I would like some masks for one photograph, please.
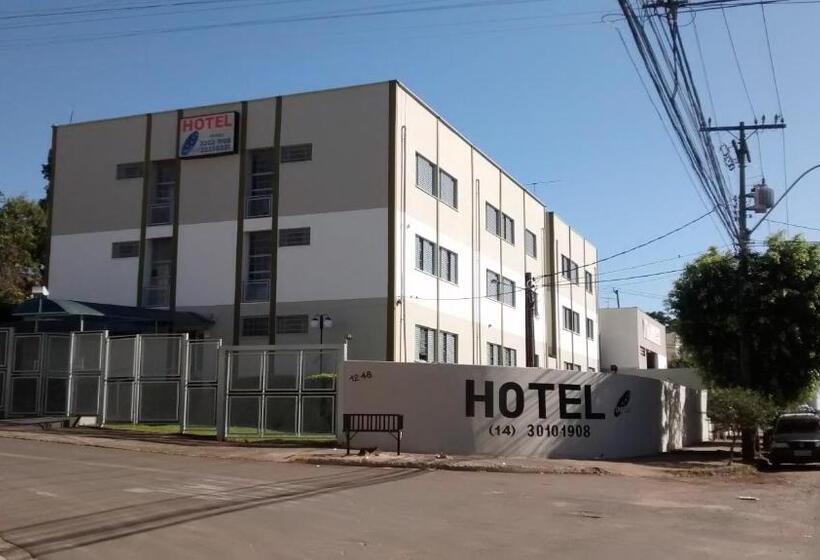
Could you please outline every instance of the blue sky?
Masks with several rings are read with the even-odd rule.
[[[7,194],[41,195],[43,182],[38,172],[48,150],[51,124],[93,119],[399,78],[522,182],[555,181],[535,188],[542,200],[597,245],[602,257],[640,243],[704,213],[705,209],[646,95],[615,30],[624,24],[600,23],[604,13],[618,13],[617,0],[535,0],[490,7],[417,12],[333,20],[269,23],[265,20],[355,9],[425,7],[459,0],[235,0],[230,6],[217,2],[158,10],[92,14],[59,19],[14,17],[37,10],[88,10],[149,4],[146,0],[4,0],[0,6],[0,93],[4,122],[0,132],[0,190]],[[783,112],[787,120],[785,173],[789,180],[820,160],[820,113],[815,109],[820,91],[816,60],[820,4],[786,5],[766,7]],[[718,123],[752,120],[720,12],[703,12],[696,19]],[[710,245],[726,245],[715,223],[706,219],[677,235],[601,265],[602,279],[674,270]],[[778,109],[759,6],[728,10],[727,14],[755,111],[772,116]],[[614,305],[612,287],[621,288],[621,304],[659,310],[675,275],[601,283],[601,306]],[[802,182],[772,218],[819,228],[820,172]],[[753,141],[750,177],[765,175],[770,185],[783,192],[784,162],[780,132],[762,138],[763,168]],[[252,21],[233,27],[88,40],[102,34]],[[703,98],[708,97],[690,24],[683,31]],[[781,226],[763,224],[758,240]],[[792,228],[818,240],[820,232]],[[102,20],[65,24],[81,18]]]

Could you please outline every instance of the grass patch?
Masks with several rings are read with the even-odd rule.
[[[266,431],[264,435],[260,434],[255,428],[245,427],[232,427],[226,437],[228,441],[253,445],[274,444],[280,444],[298,446],[329,446],[336,443],[336,436],[327,434],[308,434],[296,435],[290,432]],[[182,435],[179,424],[157,424],[107,423],[104,429],[125,431],[143,434],[160,435]],[[216,438],[216,428],[209,426],[189,426],[184,435],[189,436]]]

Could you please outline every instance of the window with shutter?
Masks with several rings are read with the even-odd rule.
[[[140,241],[127,241],[125,242],[116,242],[112,243],[112,258],[114,259],[139,257]]]
[[[421,155],[417,154],[416,159],[417,163],[416,168],[416,183],[417,187],[433,196],[437,196],[437,191],[435,181],[435,165]]]
[[[454,208],[457,208],[457,183],[456,179],[441,169],[440,173],[439,192],[439,198],[446,204]]]
[[[494,300],[498,301],[500,298],[501,285],[500,278],[498,274],[488,269],[486,272],[486,289],[487,297]]]
[[[241,336],[246,337],[257,337],[268,336],[269,332],[269,320],[268,316],[255,316],[251,317],[245,317],[242,319]]]
[[[312,143],[306,143],[304,144],[281,146],[281,162],[283,163],[308,161],[312,160]]]
[[[302,227],[300,228],[294,228],[280,229],[278,237],[279,241],[278,242],[279,247],[298,246],[305,246],[310,245],[311,239],[311,227]]]
[[[308,331],[308,315],[285,315],[276,317],[276,330],[277,334],[306,334]]]
[[[503,236],[504,240],[511,244],[515,245],[514,226],[514,220],[506,214],[503,214]]]
[[[499,235],[499,211],[494,207],[487,202],[485,209],[486,226],[486,230],[494,235]]]
[[[121,180],[138,178],[142,178],[144,174],[144,162],[135,162],[133,163],[129,163],[117,164],[116,169],[116,179]]]
[[[537,258],[537,252],[536,235],[532,232],[528,230],[525,230],[525,251],[527,255],[533,258]]]

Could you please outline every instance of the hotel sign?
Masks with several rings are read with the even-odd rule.
[[[237,152],[238,112],[226,112],[214,114],[184,117],[179,120],[178,127],[178,158],[193,158],[229,154]]]

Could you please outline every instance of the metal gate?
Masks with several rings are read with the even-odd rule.
[[[183,433],[214,433],[217,425],[218,381],[218,371],[219,351],[222,345],[221,339],[191,340],[187,346],[187,366],[184,377],[183,423],[182,429]]]
[[[45,342],[45,334],[16,334],[12,342],[12,350],[10,358],[10,366],[6,399],[7,417],[35,416],[41,414],[41,391],[43,372],[42,366]]]
[[[71,334],[70,357],[70,369],[68,375],[68,390],[67,399],[69,415],[95,416],[100,417],[102,413],[102,375],[108,337],[107,331],[98,331],[94,332],[75,332]]]
[[[11,343],[14,331],[11,329],[0,329],[0,418],[6,418],[6,397],[8,390],[7,385],[9,382],[9,373],[11,357]]]
[[[218,435],[220,440],[227,436],[248,436],[252,437],[279,436],[334,435],[338,421],[337,398],[338,377],[341,373],[346,356],[346,345],[302,345],[298,346],[274,345],[270,346],[225,346],[220,349],[219,372],[220,389],[217,394],[224,397],[219,404]]]
[[[188,334],[171,334],[167,335],[142,335],[109,337],[108,341],[103,378],[105,385],[102,424],[114,422],[166,424],[177,424],[181,423],[184,385],[183,380],[187,364]]]

